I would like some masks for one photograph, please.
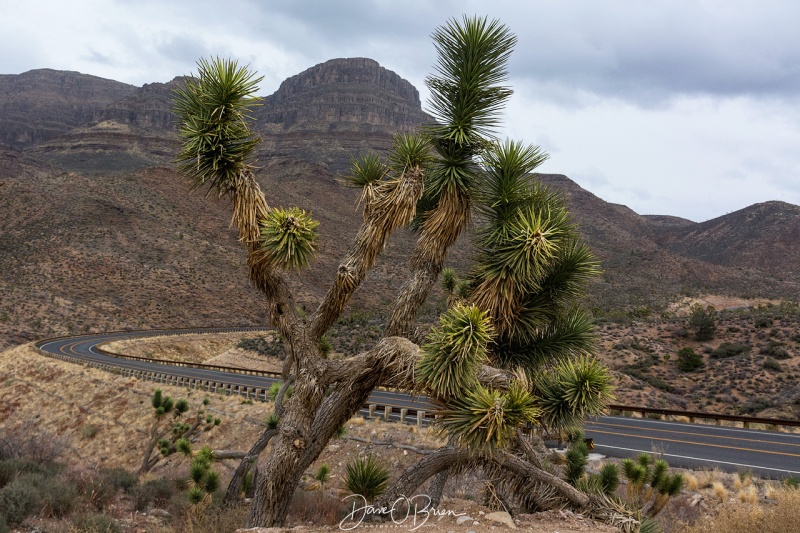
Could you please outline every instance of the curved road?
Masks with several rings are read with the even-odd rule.
[[[793,434],[614,416],[603,416],[586,422],[585,429],[586,436],[594,440],[596,452],[615,457],[627,457],[643,452],[659,451],[673,466],[718,468],[725,471],[749,471],[768,478],[800,477],[800,434]],[[157,363],[116,358],[97,352],[98,345],[109,341],[130,338],[189,333],[198,333],[264,331],[264,328],[204,328],[181,330],[157,330],[146,332],[119,332],[39,341],[35,346],[46,352],[127,369],[168,373],[188,378],[207,380],[243,387],[268,388],[275,378],[227,373],[222,371],[166,365]],[[369,403],[417,410],[421,409],[431,411],[432,405],[424,398],[414,398],[407,394],[376,390],[370,397]]]

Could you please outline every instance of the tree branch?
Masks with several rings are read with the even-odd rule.
[[[403,173],[400,178],[383,182],[376,188],[376,196],[365,207],[365,219],[349,251],[338,267],[336,278],[326,296],[310,320],[310,335],[312,339],[319,339],[337,320],[349,299],[362,282],[374,264],[377,257],[383,250],[392,232],[412,220],[416,212],[416,204],[422,194],[423,182],[423,172],[416,167]]]

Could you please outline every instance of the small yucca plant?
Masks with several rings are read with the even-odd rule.
[[[372,455],[355,458],[357,459],[346,465],[345,485],[351,492],[362,496],[369,502],[373,501],[386,490],[388,482],[389,476],[388,470],[381,465]]]
[[[317,228],[319,223],[311,218],[310,213],[295,207],[286,209],[274,208],[269,210],[265,219],[260,221],[260,250],[274,267],[286,270],[299,270],[308,266],[316,250]]]

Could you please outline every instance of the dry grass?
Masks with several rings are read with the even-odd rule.
[[[690,491],[697,492],[700,488],[700,482],[697,476],[688,472],[684,474],[684,478],[685,488]]]
[[[740,502],[745,503],[754,504],[758,502],[758,491],[756,487],[752,485],[750,485],[738,491],[737,497]]]
[[[152,421],[152,409],[148,402],[155,388],[160,388],[175,398],[186,397],[193,409],[207,395],[204,391],[185,389],[139,380],[41,356],[29,344],[0,353],[0,434],[33,424],[34,430],[64,439],[65,459],[76,464],[127,468],[132,471],[140,465],[146,443],[146,433]],[[217,449],[246,449],[259,432],[258,420],[263,420],[272,409],[271,405],[259,403],[251,405],[242,404],[240,398],[208,395],[211,400],[210,409],[223,420],[221,429],[203,434],[202,443]],[[182,464],[178,456],[172,456],[164,462],[168,472]],[[91,425],[95,430],[91,438],[84,438],[84,428]],[[165,475],[164,467],[159,467],[159,475]],[[237,431],[225,431],[226,427],[235,427]]]
[[[785,533],[795,531],[800,531],[800,515],[797,511],[800,507],[800,492],[793,490],[782,490],[775,493],[776,504],[759,506],[751,505],[739,505],[723,506],[715,516],[706,516],[693,526],[683,529],[681,533]]]
[[[727,501],[728,497],[728,491],[725,487],[723,483],[718,481],[714,481],[711,485],[712,494],[715,498],[721,502]]]

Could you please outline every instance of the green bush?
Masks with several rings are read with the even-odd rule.
[[[14,458],[0,461],[0,489],[24,474],[39,474],[46,477],[56,476],[62,469],[61,465],[53,464],[46,465],[37,462],[24,459],[19,459]]]
[[[34,513],[39,504],[39,495],[35,488],[31,486],[23,480],[17,479],[0,489],[0,511],[9,525],[15,525],[20,523],[28,516]]]
[[[71,513],[76,506],[78,499],[77,492],[73,486],[63,481],[60,476],[54,477],[49,477],[39,474],[24,474],[18,478],[18,482],[34,489],[37,494],[37,509],[41,509],[41,514],[52,517],[63,517]]]
[[[772,358],[767,358],[762,365],[764,369],[771,370],[777,372],[782,372],[783,368],[781,364]]]
[[[682,371],[687,372],[691,372],[703,367],[704,363],[702,357],[696,353],[691,347],[686,347],[679,350],[677,354],[677,368]]]
[[[138,482],[137,477],[131,472],[122,468],[111,468],[102,470],[103,475],[115,489],[124,491],[127,494],[131,494],[132,490],[137,486]]]
[[[769,341],[768,345],[761,348],[760,353],[763,355],[767,355],[777,359],[783,360],[788,359],[792,357],[790,352],[788,351],[783,343],[775,341]]]
[[[384,492],[387,486],[389,477],[388,470],[370,455],[365,457],[359,457],[346,465],[345,485],[350,492],[363,496],[369,503],[377,497]]]
[[[751,348],[751,346],[747,344],[724,342],[716,349],[711,352],[710,357],[717,359],[734,357],[749,352]]]
[[[754,327],[758,329],[770,327],[773,325],[773,319],[768,316],[758,316],[754,318]]]
[[[713,339],[716,331],[716,311],[713,307],[709,306],[705,308],[698,304],[694,304],[691,309],[691,314],[689,320],[689,328],[694,331],[694,338],[698,341],[707,341]]]
[[[9,533],[10,531],[5,516],[0,511],[0,533]]]

